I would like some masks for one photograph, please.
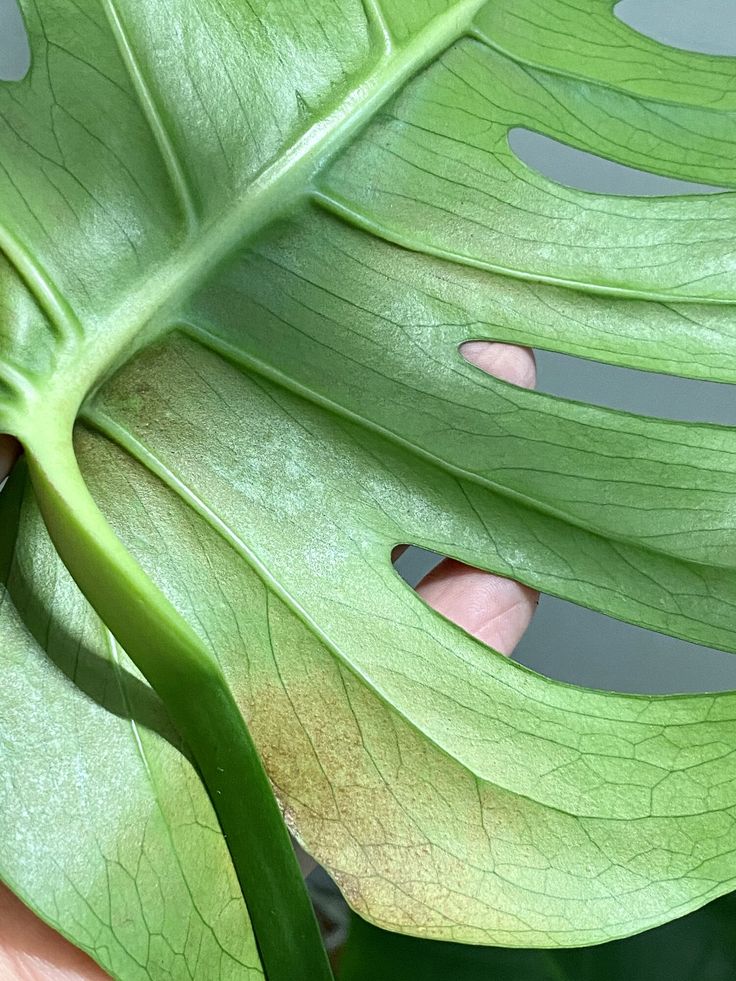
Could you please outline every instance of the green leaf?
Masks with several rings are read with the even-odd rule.
[[[33,909],[91,954],[117,978],[205,977],[219,980],[263,978],[242,897],[217,822],[198,775],[184,756],[164,709],[103,625],[93,614],[53,551],[20,470],[0,498],[1,556],[6,589],[0,609],[2,639],[2,767],[0,861],[3,879],[29,902]]]
[[[120,766],[137,763],[129,729],[106,698],[54,670],[56,637],[114,634],[168,704],[214,799],[261,800],[201,765],[216,756],[219,720],[188,730],[175,683],[197,687],[176,658],[227,682],[263,760],[291,829],[334,874],[355,910],[386,928],[443,939],[514,946],[586,945],[646,929],[697,907],[736,886],[736,695],[632,697],[559,685],[502,658],[424,606],[389,565],[393,545],[414,542],[636,624],[734,652],[736,438],[729,428],[638,417],[520,390],[479,373],[456,350],[465,339],[499,339],[694,378],[736,382],[732,193],[651,200],[597,195],[558,186],[519,161],[508,147],[508,131],[520,125],[633,167],[728,188],[735,185],[734,61],[672,51],[627,29],[600,0],[553,4],[434,0],[321,0],[315,2],[39,0],[24,7],[34,59],[28,79],[0,87],[0,298],[0,428],[20,438],[28,452],[36,497],[58,548],[99,619],[77,597],[57,605],[47,593],[60,574],[29,497],[16,548],[37,555],[20,591],[10,565],[3,600],[3,652],[56,680],[59,696],[34,701],[36,723],[60,735],[14,756],[14,782],[4,785],[0,872],[25,900],[121,978],[138,976],[90,938],[63,886],[75,861],[97,895],[104,885],[98,836],[138,848],[154,794],[140,771],[132,825],[115,807],[114,776],[96,763],[98,741],[114,731]],[[73,782],[77,757],[95,773],[95,804],[75,832],[61,793],[53,827],[68,837],[72,854],[37,845],[50,779]],[[188,768],[158,736],[145,734],[166,758],[165,807],[178,805]],[[136,951],[166,904],[152,891],[119,948]],[[78,466],[117,539],[88,500],[67,443],[75,419]],[[8,746],[21,745],[27,711],[2,728]],[[14,785],[39,787],[25,810],[13,805]],[[12,689],[0,698],[3,714],[28,705]],[[93,718],[69,749],[81,707]]]

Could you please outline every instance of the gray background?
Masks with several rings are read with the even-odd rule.
[[[14,81],[24,76],[29,66],[30,54],[22,19],[19,10],[17,0],[0,0],[0,80]]]
[[[519,661],[549,675],[588,686],[640,692],[697,691],[736,688],[736,658],[651,633],[549,597],[542,597],[536,619],[514,655]],[[620,369],[537,351],[538,387],[547,392],[653,415],[736,424],[736,388]],[[621,0],[615,11],[634,28],[672,45],[717,54],[736,54],[736,0]],[[646,194],[684,193],[709,189],[642,173],[589,156],[522,130],[511,134],[512,148],[527,163],[560,182],[596,192]],[[0,0],[0,80],[21,77],[28,66],[28,53],[16,0]],[[412,548],[397,563],[400,572],[413,584],[437,561],[436,557]]]

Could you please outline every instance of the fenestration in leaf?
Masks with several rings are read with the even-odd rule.
[[[517,389],[478,373],[456,350],[464,339],[501,339],[692,377],[736,381],[732,194],[649,200],[594,195],[558,186],[521,164],[507,147],[508,129],[521,125],[631,166],[733,188],[735,62],[669,50],[624,27],[603,2],[496,4],[410,0],[297,2],[42,0],[24,6],[34,59],[26,81],[0,87],[0,243],[4,253],[0,347],[0,427],[25,443],[34,476],[20,522],[3,496],[6,592],[0,608],[3,672],[19,679],[3,689],[0,873],[32,907],[121,979],[197,975],[177,928],[194,911],[184,885],[201,869],[200,839],[211,834],[213,814],[189,764],[169,744],[160,708],[66,577],[35,512],[37,498],[57,536],[62,506],[45,474],[75,467],[64,438],[76,418],[76,457],[93,496],[126,547],[218,660],[258,746],[291,828],[336,877],[360,914],[388,928],[453,940],[529,946],[586,944],[642,930],[692,909],[736,886],[736,694],[646,698],[579,690],[538,676],[497,655],[424,606],[390,568],[391,546],[412,541],[623,619],[728,651],[736,651],[734,575],[736,442],[732,429],[641,418]],[[234,882],[221,841],[209,842],[220,879],[196,907],[197,924],[228,957],[200,976],[248,977],[257,970],[240,899],[218,920],[219,901]],[[115,860],[141,906],[124,927],[104,897],[124,887],[106,879]],[[166,832],[186,786],[198,821]],[[155,875],[136,864],[154,814]],[[63,540],[64,560],[83,569],[89,546]],[[84,587],[95,608],[115,602],[93,578]],[[32,715],[46,738],[27,738],[33,673],[39,677]],[[568,36],[572,15],[585,36],[584,58]],[[101,739],[121,771],[99,758]],[[125,600],[115,616],[133,621]]]

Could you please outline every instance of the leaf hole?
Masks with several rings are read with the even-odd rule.
[[[736,656],[630,624],[550,595],[543,594],[530,625],[512,651],[513,660],[547,677],[581,687],[641,695],[714,692],[736,690]],[[410,545],[395,550],[392,559],[396,572],[413,589],[446,559],[445,555]]]
[[[736,389],[733,383],[717,382],[621,366],[543,349],[535,349],[536,390],[553,396],[656,418],[736,426]],[[489,342],[465,341],[459,347],[459,352],[468,363],[474,363],[467,353],[477,343]],[[517,385],[516,378],[507,377],[507,381]],[[510,351],[514,346],[504,344]]]
[[[29,39],[18,0],[0,0],[0,81],[15,82],[22,80],[28,72],[31,64],[31,55]]]
[[[736,9],[732,0],[621,0],[614,8],[614,15],[630,28],[664,45],[702,54],[729,56],[736,55]]]
[[[516,127],[509,130],[508,141],[512,152],[528,167],[561,185],[588,192],[624,196],[653,196],[658,197],[723,193],[727,188],[666,177],[618,163],[566,144],[546,135],[521,127]]]
[[[539,384],[541,390],[553,395],[648,416],[676,420],[713,423],[736,427],[736,391],[731,384],[686,378],[607,364],[553,352],[539,351],[537,357]]]
[[[736,656],[630,624],[544,593],[529,629],[514,652],[514,659],[539,673],[554,679],[584,687],[634,694],[665,694],[727,691],[736,690]]]

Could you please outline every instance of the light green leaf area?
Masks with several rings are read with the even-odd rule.
[[[24,7],[35,59],[27,80],[0,88],[0,429],[18,436],[41,467],[76,419],[76,453],[89,489],[124,544],[214,654],[247,720],[291,829],[337,879],[354,908],[381,927],[437,938],[514,946],[582,945],[630,934],[685,913],[736,886],[736,694],[644,698],[575,689],[535,675],[486,648],[424,606],[390,567],[392,545],[414,542],[642,626],[734,652],[736,436],[730,428],[643,418],[524,391],[485,376],[461,358],[457,345],[474,338],[505,340],[692,378],[736,382],[732,193],[649,200],[595,195],[555,185],[520,162],[508,148],[508,130],[522,126],[631,166],[729,188],[734,186],[733,62],[666,49],[626,28],[597,0],[572,4],[326,0],[314,2],[39,0]],[[2,604],[2,667],[16,679],[0,697],[4,786],[0,873],[35,909],[122,978],[215,977],[214,968],[145,960],[146,938],[156,934],[168,958],[187,956],[185,923],[197,921],[202,951],[225,977],[248,977],[253,960],[233,879],[202,788],[165,737],[151,694],[62,573],[28,494]],[[104,897],[124,894],[144,876],[123,934]],[[53,519],[55,506],[38,484],[34,492]]]

